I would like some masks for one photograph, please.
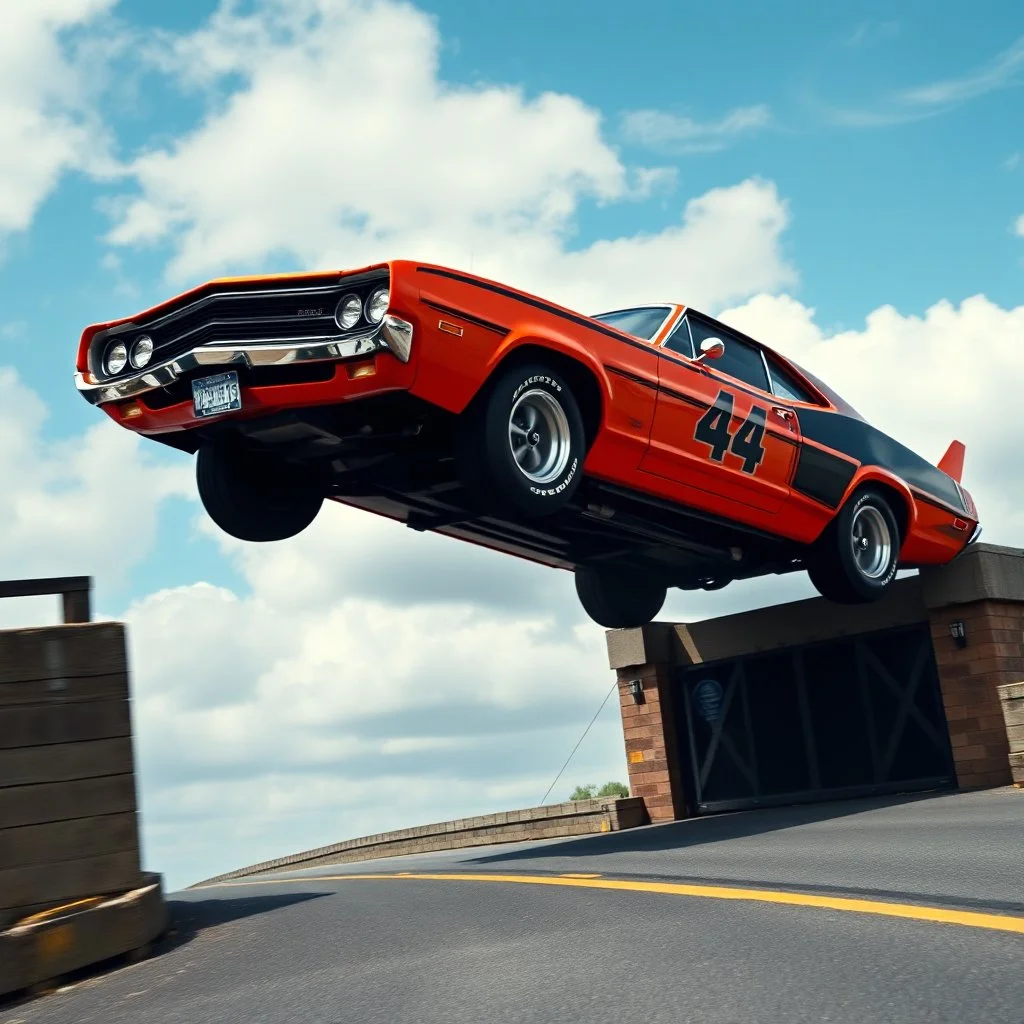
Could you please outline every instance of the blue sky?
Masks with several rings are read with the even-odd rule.
[[[89,135],[29,203],[0,158],[0,368],[11,368],[49,412],[39,437],[20,448],[3,488],[16,497],[33,465],[46,468],[39,501],[82,503],[83,534],[99,540],[69,547],[68,570],[94,573],[103,612],[128,616],[148,637],[187,628],[171,616],[192,614],[217,586],[226,606],[255,616],[275,607],[290,557],[311,593],[377,600],[320,580],[300,544],[269,554],[241,550],[199,522],[188,458],[146,443],[104,482],[61,487],[58,443],[84,455],[103,416],[76,395],[71,378],[78,335],[87,323],[130,314],[216,273],[301,268],[407,254],[478,268],[592,312],[621,295],[672,298],[730,311],[753,335],[819,357],[832,383],[860,407],[866,403],[929,455],[980,417],[994,388],[1020,380],[1019,338],[1024,285],[1024,146],[1024,12],[1017,3],[923,3],[697,3],[661,0],[627,8],[604,0],[518,0],[515,5],[423,0],[415,5],[296,0],[294,10],[332,13],[288,23],[290,7],[273,0],[217,4],[198,0],[68,0],[67,30],[55,36],[42,1],[7,32],[12,74],[0,78],[0,100],[35,112],[58,137],[77,124]],[[564,585],[477,553],[459,554],[469,605],[507,631],[521,621],[487,589],[500,579],[529,606],[542,588],[553,621],[565,625],[577,613]],[[1000,445],[1012,425],[975,426],[969,451],[998,538],[1012,543],[1020,502],[997,489],[1011,458]],[[0,576],[35,575],[61,545],[24,527],[37,540],[0,545]],[[143,522],[137,555],[101,555],[111,526],[89,512],[113,502],[123,527]],[[327,167],[292,213],[299,228],[275,220],[273,207],[310,165]],[[676,611],[709,614],[791,593],[757,586]],[[604,690],[599,641],[588,633],[592,663],[577,717],[585,723]],[[429,143],[380,153],[365,142],[379,127],[372,118],[389,121],[399,141],[426,129]],[[592,765],[622,775],[620,740],[612,722]],[[924,366],[930,383],[931,405],[905,404],[902,382]],[[140,669],[147,694],[176,706],[156,660]],[[970,345],[998,347],[1000,363],[952,371]],[[340,215],[349,181],[358,183],[357,219],[380,223],[360,233]],[[309,153],[293,164],[275,162],[296,140],[288,123],[303,120]],[[147,768],[148,792],[170,793],[175,787],[164,761]],[[377,42],[389,61],[346,79],[343,64],[369,60]],[[323,112],[275,106],[278,94],[322,101]],[[480,169],[448,194],[444,180],[478,157]],[[253,850],[273,850],[273,828],[254,825]],[[188,776],[218,783],[201,750]],[[372,74],[392,93],[360,121],[373,96]],[[155,592],[175,586],[193,598],[164,606]],[[536,640],[537,659],[564,657],[548,647],[550,628]],[[317,536],[341,545],[346,536],[328,523]],[[437,804],[437,812],[471,813],[466,801]],[[450,550],[424,539],[409,557]],[[295,627],[315,632],[318,612],[308,611]],[[28,157],[33,134],[6,147]],[[512,771],[493,792],[518,793]],[[389,539],[359,519],[344,527]],[[161,498],[143,494],[167,470]],[[247,252],[234,239],[251,228],[255,242]],[[930,419],[941,403],[958,425]],[[481,122],[466,118],[472,105],[490,112]],[[546,92],[564,97],[563,105],[543,106]],[[153,749],[167,739],[149,724]],[[321,50],[335,46],[339,68]],[[609,239],[626,255],[609,257]]]
[[[942,296],[955,300],[981,291],[1004,306],[1021,294],[1022,245],[1010,228],[1021,211],[1024,135],[1021,62],[987,93],[961,103],[899,104],[899,93],[925,84],[967,78],[992,67],[1023,36],[1024,17],[1014,2],[974,4],[970,19],[952,2],[854,5],[651,2],[627,17],[618,3],[518,0],[513,17],[494,6],[454,2],[419,4],[437,17],[442,36],[441,75],[451,83],[513,83],[533,95],[550,89],[575,95],[604,114],[607,135],[627,159],[651,160],[651,151],[620,130],[622,114],[650,107],[708,124],[738,107],[768,106],[770,124],[738,136],[718,152],[679,154],[671,142],[655,149],[659,163],[679,168],[677,190],[642,203],[581,210],[575,242],[658,229],[677,214],[678,198],[754,174],[775,181],[793,212],[785,246],[801,270],[797,296],[816,308],[823,323],[856,326],[869,310],[889,301],[905,312],[919,312]],[[90,183],[72,172],[45,202],[28,232],[8,237],[0,277],[4,355],[38,391],[53,398],[53,429],[83,427],[92,414],[54,379],[82,324],[128,310],[163,295],[160,252],[123,253],[138,295],[117,293],[114,273],[101,267],[108,219],[97,207],[124,187]],[[138,77],[130,57],[122,57],[114,67],[134,80],[137,92],[130,105],[108,94],[103,103],[121,151],[172,135],[202,115],[202,105],[153,73]],[[114,9],[117,17],[136,31],[154,28],[187,32],[208,17],[215,5],[191,0],[170,6],[125,0]],[[856,127],[835,123],[841,110],[893,116],[897,123]]]

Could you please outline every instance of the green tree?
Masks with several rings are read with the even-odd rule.
[[[583,786],[577,786],[569,798],[570,801],[577,801],[607,797],[625,798],[630,796],[628,787],[621,782],[611,781],[598,788],[594,783]]]

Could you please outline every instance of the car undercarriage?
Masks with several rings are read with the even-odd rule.
[[[158,439],[192,452],[203,446],[248,454],[301,480],[322,496],[401,521],[412,529],[434,531],[564,569],[583,569],[645,577],[661,585],[685,589],[717,589],[734,580],[803,569],[800,547],[779,538],[592,477],[584,477],[569,503],[539,520],[505,510],[499,515],[477,509],[461,478],[455,451],[455,433],[466,426],[458,418],[402,392],[250,419],[220,421],[179,435],[161,435]]]

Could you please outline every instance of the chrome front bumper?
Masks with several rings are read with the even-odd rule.
[[[409,362],[414,328],[407,321],[388,313],[373,331],[353,337],[293,339],[284,341],[266,340],[229,344],[213,344],[196,347],[176,357],[128,376],[106,381],[97,380],[91,373],[75,373],[75,385],[90,404],[99,405],[124,400],[174,383],[185,375],[202,368],[242,365],[250,368],[353,359],[388,350],[403,362]]]

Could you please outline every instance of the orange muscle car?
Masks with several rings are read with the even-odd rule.
[[[956,557],[980,532],[974,501],[961,483],[965,447],[955,440],[936,467],[873,427],[821,380],[754,340],[682,304],[657,304],[587,316],[490,280],[438,266],[396,260],[358,270],[215,280],[130,318],[89,326],[80,338],[76,382],[81,393],[127,429],[196,455],[198,493],[218,527],[245,541],[274,541],[294,535],[312,523],[326,498],[575,573],[577,593],[588,615],[609,629],[639,625],[658,615],[669,587],[714,590],[736,579],[805,570],[823,596],[843,604],[880,598],[900,568],[942,564]]]

